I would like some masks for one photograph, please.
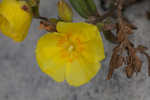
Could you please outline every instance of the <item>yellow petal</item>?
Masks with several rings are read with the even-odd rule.
[[[100,37],[99,31],[95,25],[89,24],[83,22],[75,23],[71,23],[67,22],[69,23],[62,22],[58,22],[57,27],[57,31],[61,33],[70,33],[78,36],[83,38],[84,41],[86,41],[97,38],[101,38]]]
[[[84,52],[81,52],[80,55],[86,58],[89,62],[92,61],[99,62],[97,61],[102,61],[105,57],[104,48],[102,40],[101,42],[97,40],[89,40],[91,41],[87,41],[84,45]]]
[[[27,36],[28,30],[30,26],[32,18],[32,14],[30,12],[23,10],[22,6],[28,6],[27,3],[23,2],[24,1],[20,2],[15,0],[3,0],[0,4],[0,31],[5,35],[13,39],[14,41],[19,42],[23,40]]]
[[[69,63],[67,64],[66,75],[66,79],[69,84],[73,86],[76,86],[77,87],[85,84],[89,82],[96,74],[99,70],[101,66],[98,62],[95,62],[91,63],[87,61],[83,58],[81,58],[77,60],[72,62],[73,63]]]
[[[58,82],[60,82],[64,81],[65,75],[65,68],[66,70],[65,62],[62,58],[61,60],[60,53],[60,49],[57,45],[59,37],[60,38],[62,37],[57,33],[49,33],[47,34],[40,38],[40,39],[37,44],[36,53],[36,58],[39,65],[42,71],[44,72]]]

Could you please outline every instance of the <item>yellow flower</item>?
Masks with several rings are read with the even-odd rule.
[[[3,0],[0,4],[0,31],[5,35],[13,39],[14,41],[19,42],[23,41],[26,36],[27,36],[28,30],[30,26],[32,18],[32,15],[31,10],[27,3],[25,1],[9,0]]]
[[[90,24],[84,23],[72,23],[58,22],[57,26],[57,30],[58,32],[53,33],[49,33],[40,38],[37,45],[36,52],[36,58],[41,70],[58,82],[63,82],[65,79],[70,85],[75,86],[79,86],[84,84],[90,81],[96,74],[99,70],[101,66],[99,62],[100,61],[101,61],[105,58],[103,44],[101,37],[98,30],[96,26]]]

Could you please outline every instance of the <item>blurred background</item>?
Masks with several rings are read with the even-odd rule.
[[[10,39],[4,35],[0,34],[0,100],[150,100],[150,77],[148,77],[147,68],[147,61],[145,57],[141,56],[143,62],[142,72],[134,76],[130,79],[127,78],[125,74],[121,73],[125,70],[121,68],[115,71],[111,80],[106,80],[107,72],[108,74],[109,63],[114,45],[105,40],[103,36],[104,45],[107,58],[102,62],[102,67],[96,77],[94,78],[87,84],[77,88],[69,86],[66,82],[61,83],[57,83],[54,81],[40,70],[35,59],[35,49],[37,41],[40,37],[46,33],[46,31],[40,30],[38,29],[40,20],[33,19],[33,21],[27,38],[21,43],[15,43]],[[146,19],[146,11],[150,10],[150,0],[145,0],[142,2],[134,5],[130,7],[126,10],[125,15],[130,21],[138,27],[134,34],[129,37],[134,44],[137,45],[141,44],[147,46],[149,49],[148,53],[150,54],[150,20]],[[40,8],[40,12],[42,16],[51,17],[57,17],[57,4],[58,0],[41,0]],[[74,16],[75,22],[84,21],[74,10]],[[95,0],[95,1],[100,11],[100,0]]]

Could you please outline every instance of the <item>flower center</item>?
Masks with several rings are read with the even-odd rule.
[[[74,45],[71,44],[68,49],[69,52],[71,52],[75,49]]]

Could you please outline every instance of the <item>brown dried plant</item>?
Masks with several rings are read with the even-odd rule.
[[[108,80],[111,79],[112,76],[114,71],[120,67],[123,66],[125,66],[125,72],[128,78],[132,77],[134,73],[137,73],[141,71],[142,65],[142,61],[140,59],[137,55],[138,52],[145,55],[147,58],[149,63],[148,72],[150,76],[150,57],[145,51],[148,49],[140,44],[136,49],[133,44],[128,38],[129,35],[132,34],[133,34],[133,29],[137,28],[136,27],[130,23],[122,16],[122,12],[124,0],[117,0],[118,5],[117,6],[117,19],[118,17],[117,24],[117,38],[118,44],[113,50],[113,52],[112,57],[110,62],[110,66],[107,78]],[[125,51],[126,53],[127,51],[127,55],[125,56],[123,55]]]

